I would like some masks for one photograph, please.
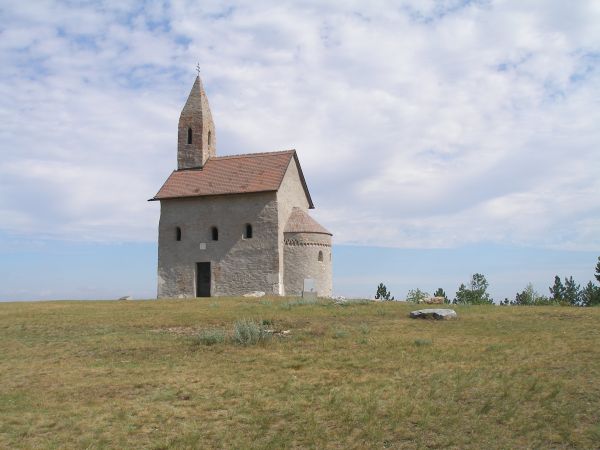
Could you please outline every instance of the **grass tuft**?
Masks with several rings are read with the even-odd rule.
[[[226,339],[226,335],[224,331],[220,329],[207,329],[200,331],[197,335],[192,338],[193,343],[197,345],[201,345],[210,346],[223,343]]]
[[[260,322],[250,319],[242,319],[235,322],[233,334],[233,341],[238,344],[247,346],[248,345],[254,345],[265,342],[271,338],[271,334],[267,332],[265,326]]]

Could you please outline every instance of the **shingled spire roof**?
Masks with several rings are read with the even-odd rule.
[[[182,108],[181,116],[189,114],[209,115],[212,121],[211,113],[208,104],[206,93],[201,80],[199,76],[197,76],[188,97],[183,109]]]
[[[300,208],[294,207],[285,227],[284,232],[287,233],[291,232],[296,233],[315,233],[332,235],[332,233],[327,230],[312,218],[307,212]]]

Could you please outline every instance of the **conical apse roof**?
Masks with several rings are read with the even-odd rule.
[[[285,227],[284,232],[303,233],[315,233],[332,235],[332,233],[327,230],[312,218],[305,211],[298,207],[294,207]]]

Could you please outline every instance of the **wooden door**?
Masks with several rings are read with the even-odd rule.
[[[210,262],[199,262],[196,266],[196,297],[211,297],[211,266]]]

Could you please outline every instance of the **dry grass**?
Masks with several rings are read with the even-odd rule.
[[[406,317],[414,306],[400,303],[355,303],[345,306],[323,301],[307,305],[290,299],[230,299],[186,300],[182,301],[0,303],[0,448],[438,448],[597,448],[600,441],[600,308],[458,306],[459,321],[444,322],[417,321]],[[286,337],[274,337],[256,345],[237,345],[232,338],[235,322],[251,318],[276,330],[292,330]],[[224,338],[203,346],[205,336],[221,333]]]

